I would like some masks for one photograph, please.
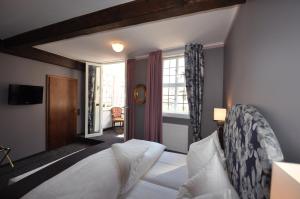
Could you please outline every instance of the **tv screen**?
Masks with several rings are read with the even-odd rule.
[[[22,85],[10,84],[9,87],[8,104],[15,105],[21,105],[38,104],[42,104],[43,102],[43,88],[42,86],[38,86]]]

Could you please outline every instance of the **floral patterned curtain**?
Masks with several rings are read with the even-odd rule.
[[[88,65],[88,76],[89,74],[88,83],[88,132],[90,133],[94,133],[94,108],[95,110],[94,103],[95,99],[96,83],[96,66]]]
[[[202,113],[203,99],[204,77],[204,65],[203,46],[200,44],[189,44],[185,46],[185,71],[186,85],[188,102],[189,104],[190,118],[193,131],[193,142],[197,141],[201,139],[201,123]]]

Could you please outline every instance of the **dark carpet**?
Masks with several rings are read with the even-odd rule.
[[[103,135],[91,138],[89,139],[92,139],[107,142],[112,144],[115,143],[119,143],[124,142],[124,138],[123,129],[122,127],[114,127],[116,128],[111,128],[103,131]]]
[[[75,142],[69,145],[61,147],[57,149],[49,151],[42,152],[34,155],[14,162],[15,166],[16,167],[12,168],[8,164],[0,166],[0,190],[6,187],[8,183],[9,179],[20,175],[49,163],[80,150],[87,148],[94,145],[99,145],[100,148],[103,144],[103,149],[109,148],[112,144],[116,143],[120,143],[124,142],[124,138],[122,136],[123,131],[122,128],[114,128],[116,129],[111,129],[103,131],[103,135],[87,139],[81,138]]]

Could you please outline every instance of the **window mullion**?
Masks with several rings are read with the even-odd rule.
[[[177,109],[177,94],[178,84],[177,86],[178,82],[177,76],[178,72],[178,58],[176,58],[176,65],[175,80],[175,108],[174,106],[175,110],[174,109],[175,113]]]

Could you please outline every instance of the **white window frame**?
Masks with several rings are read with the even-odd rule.
[[[175,83],[168,83],[169,87],[174,87],[175,89],[175,108],[177,104],[177,87],[181,86],[182,87],[186,87],[185,82],[183,83],[177,83],[178,79],[177,76],[178,66],[178,62],[179,58],[184,58],[184,55],[182,54],[178,54],[180,55],[167,56],[163,57],[163,63],[165,60],[172,59],[176,59],[176,74]],[[190,118],[189,113],[190,112],[186,113],[172,112],[167,112],[163,111],[162,115],[164,116],[162,117],[166,117],[181,118],[188,119]],[[164,82],[162,86],[164,89]]]

